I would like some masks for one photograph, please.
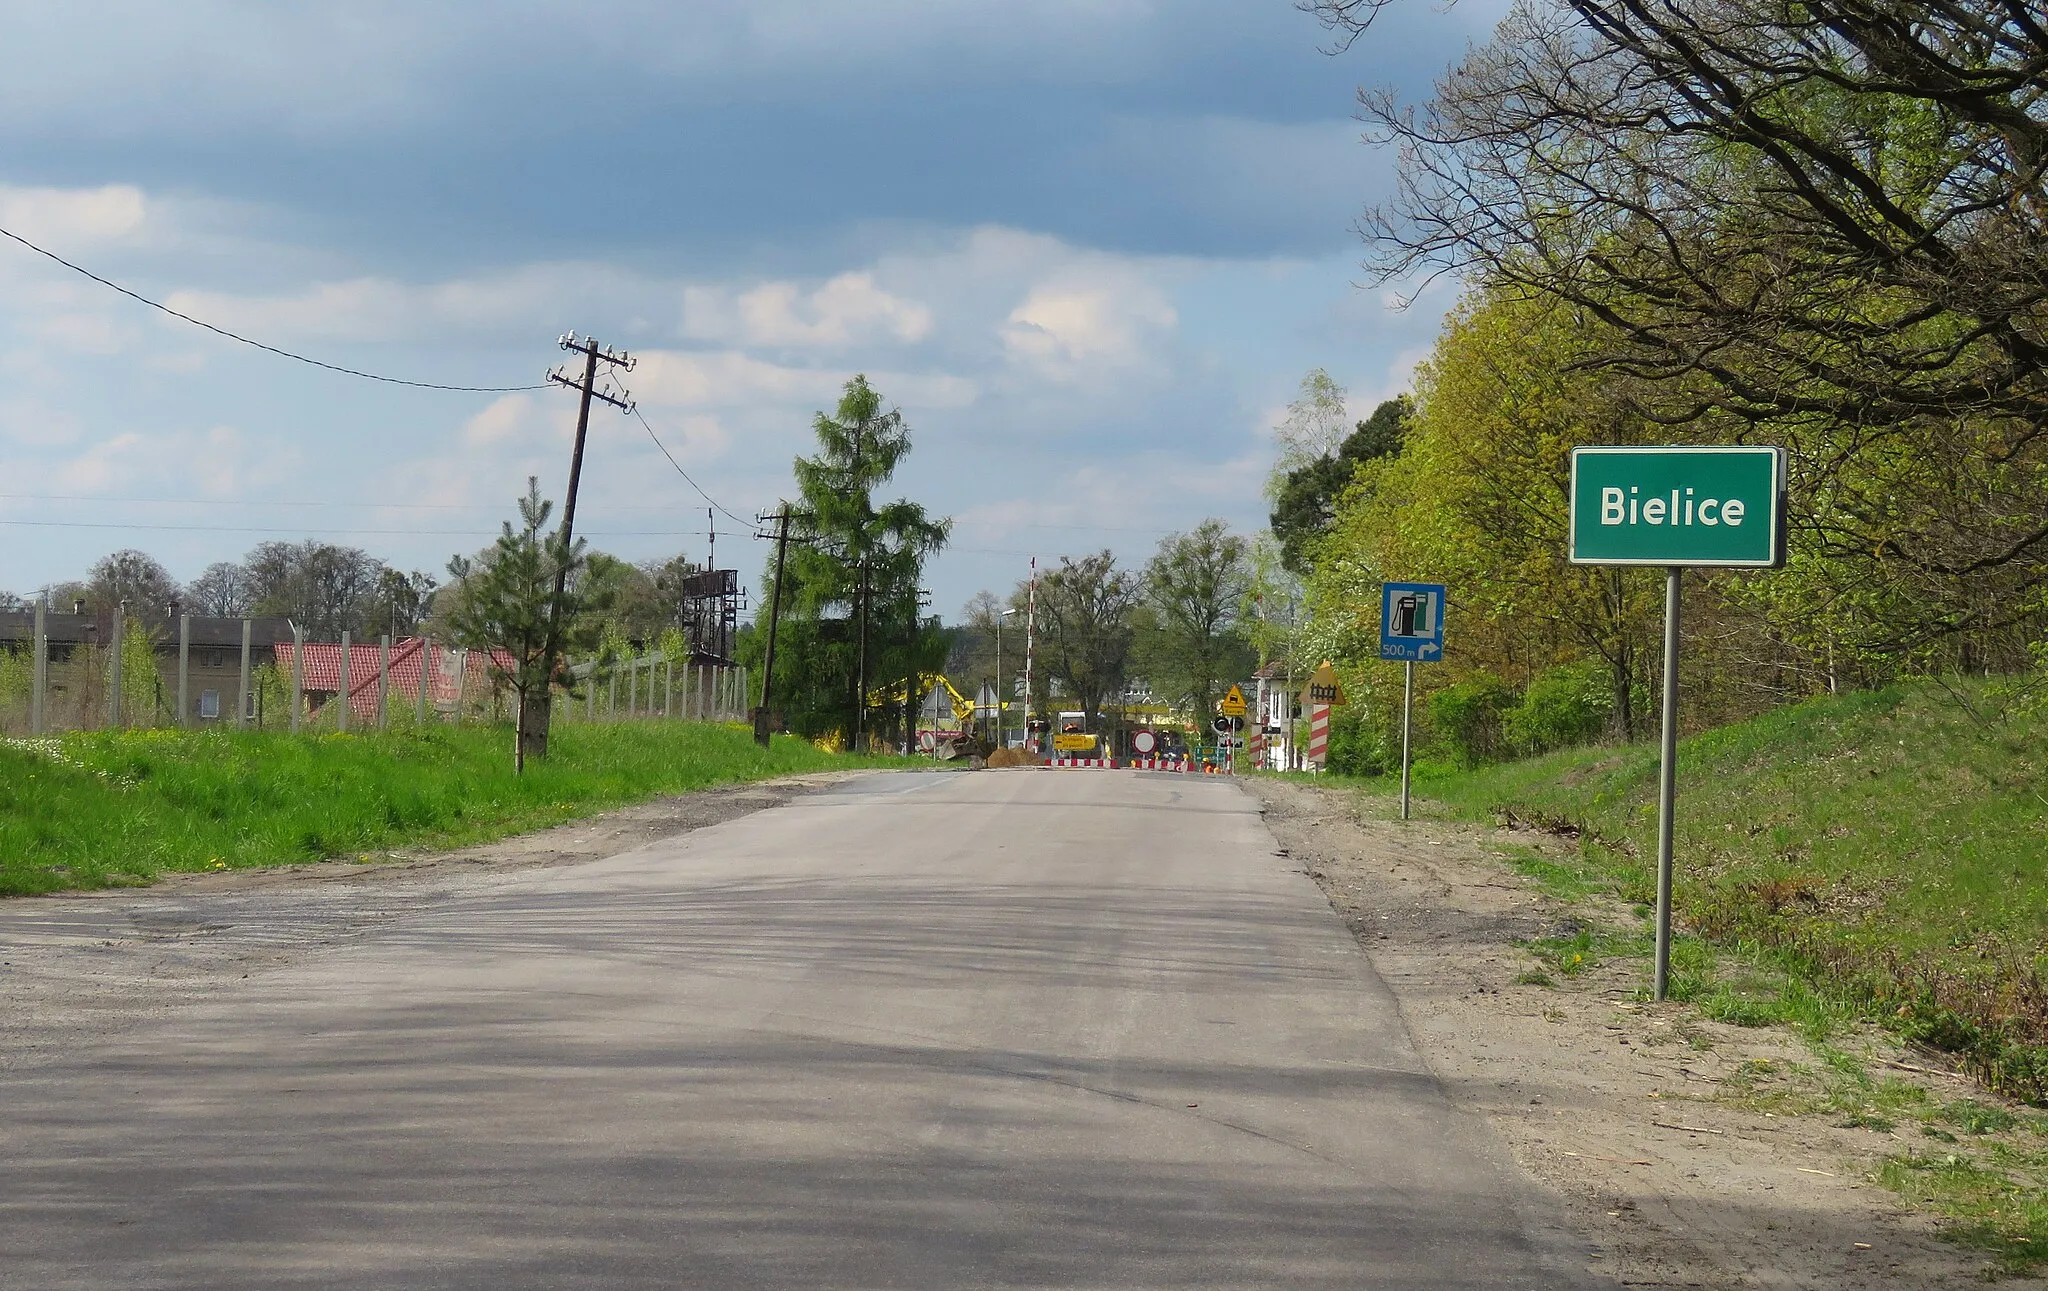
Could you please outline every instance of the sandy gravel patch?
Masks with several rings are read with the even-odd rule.
[[[1987,1265],[1983,1256],[1938,1239],[1932,1222],[1872,1180],[1882,1158],[1902,1145],[1893,1137],[1814,1116],[1768,1115],[1739,1106],[1729,1078],[1759,1060],[1780,1070],[1817,1061],[1809,1046],[1780,1028],[1743,1028],[1706,1021],[1688,1006],[1639,1003],[1640,966],[1616,962],[1548,987],[1515,983],[1537,961],[1514,942],[1554,933],[1573,913],[1518,876],[1488,844],[1562,845],[1543,836],[1440,823],[1360,817],[1355,796],[1277,779],[1247,779],[1277,840],[1322,887],[1392,991],[1426,1060],[1463,1104],[1488,1118],[1522,1166],[1563,1200],[1570,1222],[1596,1246],[1594,1266],[1632,1287],[1896,1289],[1977,1283]],[[1954,1098],[1966,1083],[1938,1074],[1919,1075],[1940,1097]]]

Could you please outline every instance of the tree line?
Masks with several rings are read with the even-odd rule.
[[[125,600],[132,617],[161,616],[173,610],[209,617],[274,617],[290,619],[315,640],[334,641],[346,630],[359,640],[430,633],[446,637],[463,600],[464,577],[401,570],[358,548],[310,540],[259,543],[240,561],[216,561],[190,582],[180,583],[157,558],[134,548],[115,551],[93,563],[83,578],[55,583],[47,590],[53,610],[65,611],[82,602],[89,614],[110,614]],[[575,575],[590,608],[602,607],[598,629],[632,641],[651,641],[684,623],[683,580],[703,570],[684,554],[634,563],[600,552],[585,552]],[[27,609],[30,597],[0,591],[0,609]],[[489,564],[492,548],[471,557],[457,557],[473,574],[478,561]]]
[[[1687,723],[1714,722],[1822,690],[1870,686],[1922,671],[2015,672],[2039,663],[2048,609],[2048,31],[2032,7],[2002,0],[1948,0],[1905,6],[1827,0],[1796,6],[1736,0],[1684,7],[1587,0],[1519,4],[1417,107],[1366,91],[1362,113],[1400,155],[1398,186],[1361,221],[1373,281],[1393,285],[1448,271],[1464,283],[1393,442],[1377,435],[1285,469],[1273,520],[1306,584],[1304,650],[1343,659],[1368,696],[1357,741],[1367,762],[1387,719],[1385,676],[1371,662],[1379,581],[1412,578],[1450,585],[1453,662],[1426,670],[1439,737],[1462,757],[1495,756],[1593,732],[1641,733],[1661,613],[1655,574],[1565,564],[1567,453],[1579,444],[1784,444],[1791,456],[1790,561],[1783,571],[1693,576],[1686,613]],[[1385,0],[1324,0],[1308,5],[1345,39],[1362,32]]]
[[[1118,734],[1127,724],[1127,700],[1134,697],[1177,710],[1201,725],[1229,686],[1246,679],[1260,663],[1256,631],[1261,581],[1255,543],[1212,518],[1183,533],[1168,534],[1141,568],[1123,569],[1110,549],[1079,557],[1062,557],[1039,575],[1034,596],[1029,579],[1021,580],[1003,597],[983,590],[966,605],[953,663],[955,674],[1014,697],[1023,683],[1027,617],[1035,620],[1035,658],[1027,704],[1034,717],[1079,710],[1090,733]]]

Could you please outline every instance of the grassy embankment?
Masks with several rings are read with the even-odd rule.
[[[1995,1251],[2007,1269],[2048,1263],[2048,1116],[2012,1113],[1973,1099],[1936,1102],[1918,1085],[1877,1075],[1829,1042],[1850,1021],[1876,1022],[1912,1040],[1951,1052],[1990,1088],[2029,1102],[2048,1101],[2048,728],[2048,716],[2000,713],[1989,687],[1925,684],[1813,700],[1680,743],[1674,994],[1724,1022],[1793,1024],[1809,1035],[1823,1061],[1807,1080],[1759,1070],[1735,1096],[1751,1103],[1826,1114],[1885,1133],[1915,1127],[1919,1146],[1892,1156],[1881,1178],[1896,1191],[1950,1214],[1958,1236]],[[1513,849],[1512,863],[1560,897],[1619,896],[1636,916],[1532,944],[1547,972],[1573,973],[1598,958],[1647,955],[1654,888],[1656,748],[1640,747],[1583,749],[1469,771],[1422,765],[1415,780],[1428,812],[1475,820],[1513,820],[1579,836],[1577,857]]]
[[[765,752],[740,727],[676,722],[558,725],[550,757],[517,777],[511,768],[509,728],[440,725],[378,733],[300,736],[272,733],[156,730],[75,734],[45,740],[0,742],[0,895],[145,883],[165,871],[198,871],[304,862],[398,847],[453,847],[543,827],[658,795],[797,772],[879,765],[875,760],[825,754],[799,738],[777,737]]]

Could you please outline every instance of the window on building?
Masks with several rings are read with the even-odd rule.
[[[217,720],[220,715],[220,691],[208,689],[200,691],[199,702],[199,716],[203,719]]]

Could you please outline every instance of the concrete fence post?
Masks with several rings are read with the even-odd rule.
[[[673,692],[673,659],[665,657],[663,661],[664,669],[664,692],[662,714],[664,718],[672,718]]]
[[[294,643],[291,678],[290,717],[289,729],[294,734],[300,733],[304,703],[304,672],[303,655],[305,644],[303,629],[294,623],[293,628]]]
[[[351,673],[352,649],[350,632],[345,629],[341,632],[338,683],[340,704],[336,717],[336,730],[342,733],[348,731],[351,705]]]
[[[379,681],[378,688],[377,725],[379,730],[388,729],[389,680],[391,656],[391,636],[387,633],[380,637]]]
[[[189,614],[179,614],[178,670],[176,691],[178,708],[177,726],[184,729],[190,725],[189,679],[190,645],[190,631],[191,619]]]
[[[46,734],[46,703],[48,664],[48,648],[46,614],[48,601],[46,596],[35,603],[33,629],[30,727],[32,735],[39,736]]]
[[[415,701],[417,724],[424,725],[427,720],[430,694],[433,683],[433,643],[431,637],[422,637],[418,648],[419,662],[419,679]]]
[[[252,621],[245,617],[241,623],[241,645],[236,714],[236,726],[245,730],[249,723],[252,647]]]
[[[123,600],[118,604],[112,625],[110,644],[112,650],[110,684],[110,725],[117,729],[123,725],[123,663],[125,651],[125,614],[127,601]]]

